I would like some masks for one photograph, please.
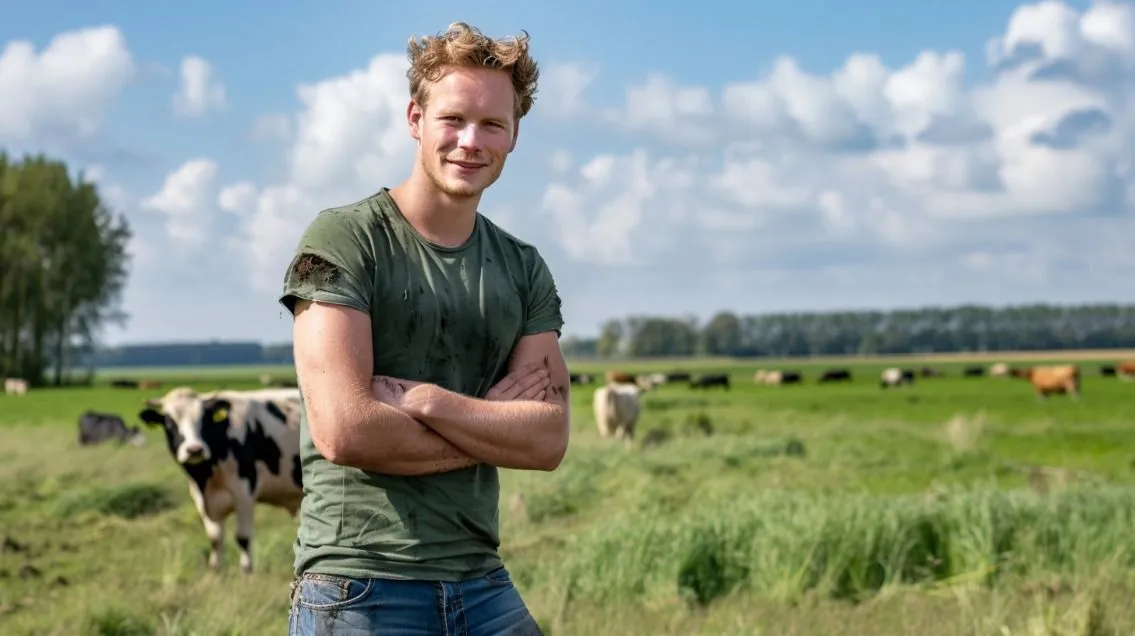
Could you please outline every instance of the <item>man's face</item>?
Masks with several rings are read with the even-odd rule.
[[[517,130],[514,114],[515,94],[509,75],[502,71],[478,68],[457,68],[429,86],[426,109],[412,103],[408,112],[412,136],[420,141],[419,160],[425,172],[439,189],[454,198],[477,197],[500,177],[507,156],[515,146]]]

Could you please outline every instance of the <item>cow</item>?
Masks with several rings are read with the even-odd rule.
[[[608,370],[605,374],[605,379],[607,384],[635,384],[638,377],[634,374],[612,370]]]
[[[157,380],[143,380],[138,382],[138,388],[143,389],[156,389],[161,387],[163,383]]]
[[[1103,377],[1115,377],[1117,374],[1117,370],[1115,365],[1107,364],[1109,365],[1101,365],[1099,368],[1099,374]]]
[[[795,371],[767,370],[761,370],[757,371],[754,375],[754,383],[777,386],[791,384],[799,384],[802,380],[802,373]]]
[[[907,369],[903,369],[896,367],[884,369],[880,376],[880,388],[887,388],[896,387],[904,385],[913,386],[915,379],[915,374],[913,370]]]
[[[139,382],[136,380],[122,378],[124,379],[116,379],[111,381],[109,385],[113,388],[132,389],[139,389]]]
[[[1128,380],[1135,379],[1135,361],[1126,361],[1119,363],[1116,367],[1116,376],[1123,380]]]
[[[985,375],[986,369],[980,366],[972,366],[966,367],[963,371],[963,377],[982,377]]]
[[[843,381],[852,381],[852,376],[850,370],[846,369],[829,369],[822,374],[818,379],[818,383],[836,382]]]
[[[1080,384],[1081,376],[1079,367],[1075,365],[1049,365],[1047,366],[1037,366],[1021,369],[1011,369],[1010,374],[1014,377],[1028,379],[1033,386],[1038,399],[1044,399],[1051,394],[1067,394],[1073,399],[1079,398],[1081,388]]]
[[[4,380],[5,392],[8,395],[23,395],[27,393],[29,386],[27,380],[16,378],[7,378]]]
[[[609,384],[597,389],[593,395],[593,411],[600,437],[629,441],[633,439],[637,421],[642,409],[640,389],[632,384]]]
[[[589,374],[585,374],[569,373],[569,382],[573,385],[587,385],[593,382],[592,376]]]
[[[691,389],[698,389],[702,388],[707,389],[714,386],[721,386],[726,390],[730,390],[730,383],[728,374],[707,374],[702,376],[695,380],[691,381],[689,385]]]
[[[990,366],[989,371],[989,377],[1008,377],[1010,374],[1010,368],[1008,364],[1003,362],[997,363]]]
[[[253,531],[254,505],[259,502],[283,508],[295,517],[303,497],[299,444],[300,399],[298,389],[272,389],[245,391],[223,390],[199,394],[189,388],[177,388],[158,399],[146,401],[146,408],[139,413],[140,420],[151,426],[161,426],[165,433],[170,454],[188,477],[189,492],[211,543],[208,564],[213,569],[220,568],[225,519],[234,511],[237,517],[236,542],[240,550],[240,569],[247,574],[252,572],[251,542]]]
[[[922,367],[919,372],[920,376],[924,378],[941,377],[945,374],[942,371],[936,368],[930,367]]]
[[[666,374],[667,383],[684,382],[689,382],[691,378],[691,374],[683,371],[674,371]]]
[[[119,415],[88,410],[81,414],[78,421],[79,435],[79,444],[83,446],[95,445],[115,438],[120,444],[129,443],[138,446],[145,444],[145,439],[139,427],[127,427],[123,419]]]

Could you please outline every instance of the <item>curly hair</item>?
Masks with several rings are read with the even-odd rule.
[[[407,49],[410,67],[407,73],[412,99],[424,108],[428,99],[428,84],[439,80],[452,68],[485,68],[502,70],[509,73],[516,94],[515,115],[518,121],[528,113],[534,104],[539,72],[538,65],[529,53],[529,35],[524,31],[522,36],[503,39],[492,39],[482,34],[478,29],[463,22],[454,22],[444,34],[419,38],[411,36]]]

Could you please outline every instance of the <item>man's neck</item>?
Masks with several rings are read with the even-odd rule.
[[[474,229],[480,196],[456,199],[438,190],[428,178],[415,173],[401,184],[388,191],[403,215],[420,234],[432,242],[446,246],[456,246],[465,242]]]

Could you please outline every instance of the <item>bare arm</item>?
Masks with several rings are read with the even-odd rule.
[[[505,468],[552,471],[557,468],[566,452],[570,427],[570,400],[568,371],[554,331],[522,337],[509,361],[510,371],[535,363],[542,365],[548,370],[550,383],[544,400],[497,401],[477,399],[443,389],[435,385],[423,384],[407,391],[401,409],[416,420],[422,421],[467,454],[485,463]]]
[[[480,463],[435,432],[401,411],[377,400],[371,390],[373,359],[371,321],[365,313],[342,305],[299,300],[294,311],[294,354],[298,380],[303,391],[313,443],[323,456],[333,463],[394,475],[420,475],[452,471]]]

